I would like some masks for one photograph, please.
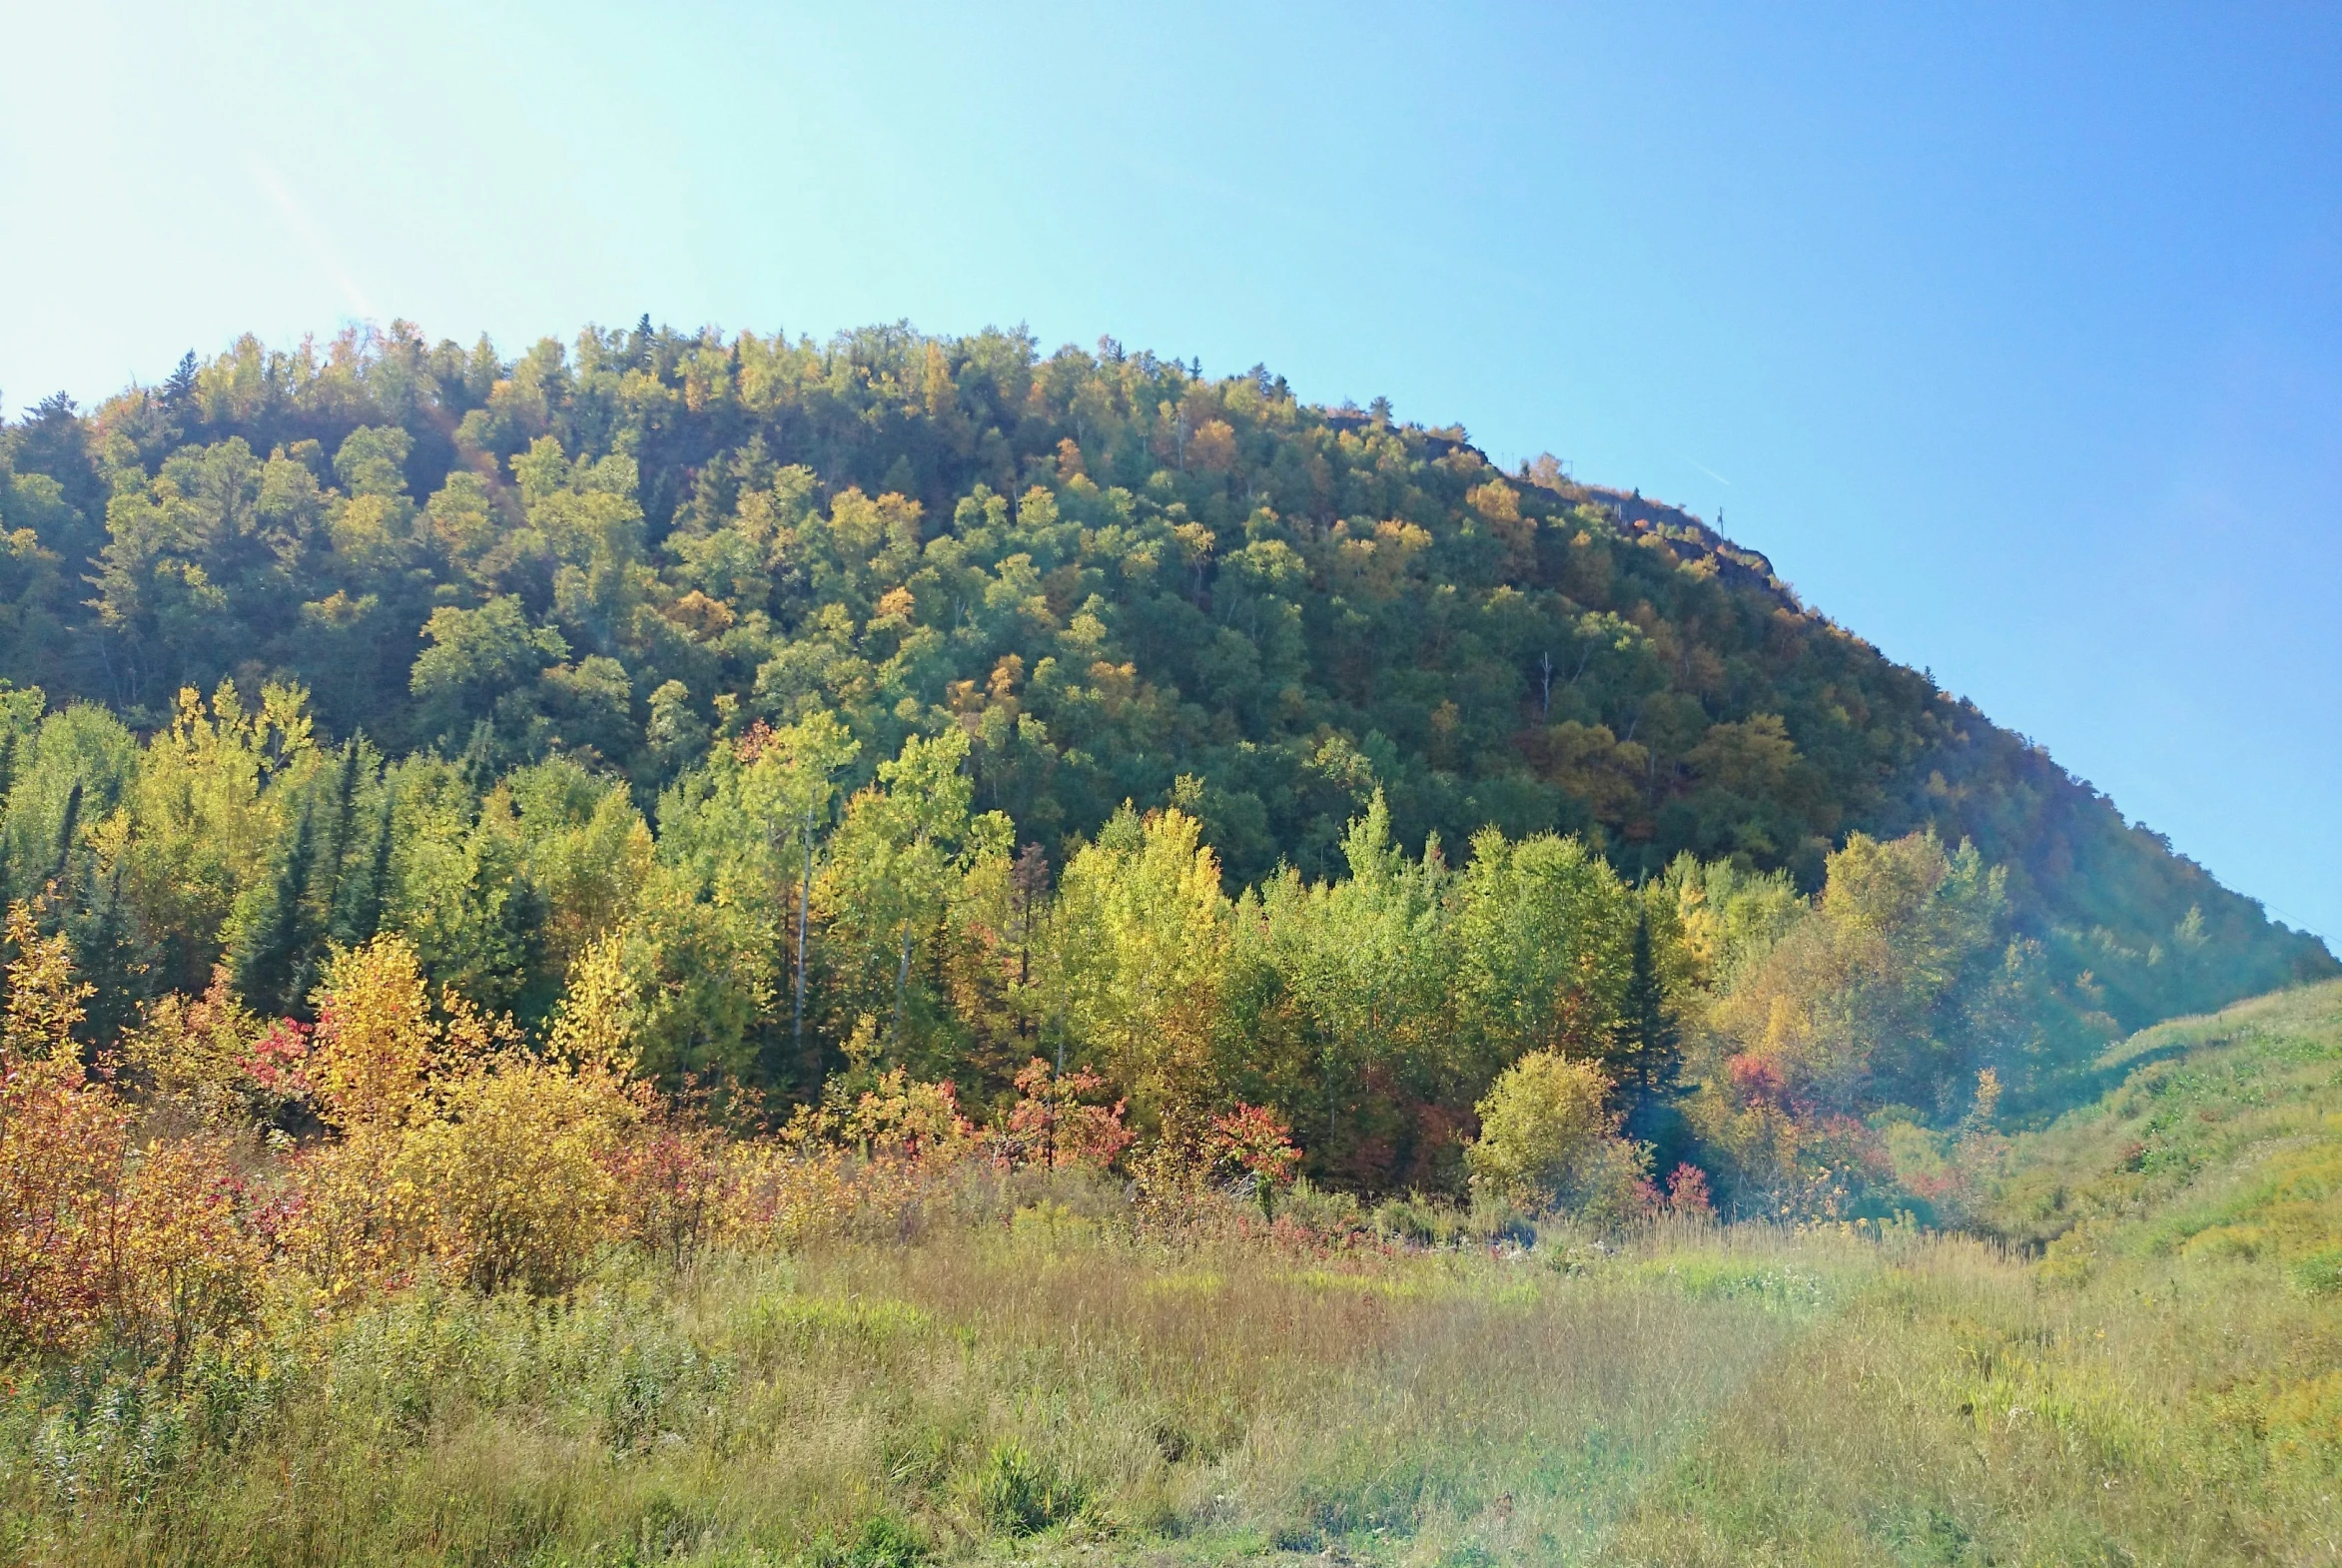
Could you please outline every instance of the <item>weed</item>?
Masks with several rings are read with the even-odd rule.
[[[975,1482],[975,1497],[981,1514],[994,1528],[1012,1536],[1030,1535],[1074,1519],[1089,1505],[1090,1486],[1078,1475],[1038,1458],[1020,1442],[1009,1440],[995,1444]]]

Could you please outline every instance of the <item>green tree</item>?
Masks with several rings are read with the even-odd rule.
[[[935,738],[910,737],[897,757],[879,765],[877,783],[850,799],[815,894],[841,944],[848,998],[869,1006],[885,996],[887,1053],[899,1064],[905,1061],[913,1033],[931,1033],[943,1015],[935,997],[913,994],[914,963],[923,946],[939,938],[959,880],[985,854],[1004,854],[1014,834],[1010,822],[998,813],[973,814],[971,783],[963,771],[969,740],[956,727]]]
[[[791,958],[791,1046],[809,1081],[818,1079],[817,1064],[808,1056],[805,1030],[810,959],[809,930],[815,890],[816,854],[835,807],[841,774],[850,766],[861,747],[832,713],[817,709],[792,726],[761,733],[741,782],[741,801],[748,815],[761,825],[766,844],[773,853],[776,881],[791,890],[781,904],[795,914]]]
[[[1638,901],[1628,975],[1616,1031],[1616,1043],[1609,1055],[1614,1082],[1626,1095],[1632,1108],[1672,1093],[1681,1072],[1680,1034],[1669,1005],[1658,968],[1647,901]]]
[[[237,989],[247,1005],[260,1013],[307,1017],[307,993],[313,978],[308,960],[315,933],[310,892],[316,863],[313,807],[305,803],[289,846],[273,880],[260,920],[253,927],[237,963]]]
[[[408,686],[420,703],[419,724],[445,747],[461,744],[477,724],[487,724],[503,748],[516,754],[534,741],[544,725],[536,700],[538,674],[568,656],[568,644],[553,628],[532,626],[518,597],[495,597],[472,611],[445,605],[433,611],[421,631],[430,644],[414,660]]]

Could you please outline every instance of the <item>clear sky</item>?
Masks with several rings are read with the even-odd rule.
[[[0,1],[0,392],[12,412],[62,387],[87,401],[251,330],[274,342],[403,315],[435,337],[489,334],[508,351],[590,321],[813,332],[903,318],[934,332],[1027,322],[1047,347],[1110,335],[1224,375],[1263,360],[1310,399],[1391,397],[1401,417],[1462,422],[1502,462],[1551,449],[1587,477],[1684,503],[1770,555],[1808,600],[2024,734],[2281,918],[2342,939],[2342,7],[1558,5],[1483,9],[1181,5],[1145,20],[1118,7],[467,4],[186,6],[138,0]]]

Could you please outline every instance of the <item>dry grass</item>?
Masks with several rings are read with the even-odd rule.
[[[1662,1228],[1613,1246],[1551,1233],[1533,1249],[1313,1255],[1231,1243],[1166,1244],[1053,1207],[1012,1224],[940,1225],[919,1239],[715,1258],[678,1277],[617,1260],[564,1305],[421,1292],[329,1325],[294,1325],[171,1396],[82,1367],[24,1377],[0,1401],[0,1556],[29,1563],[887,1563],[929,1560],[1186,1563],[1317,1559],[1386,1563],[2328,1563],[2342,1560],[2342,1318],[2314,1269],[2324,1094],[2342,1094],[2341,992],[2327,990],[2198,1027],[2193,1051],[2020,1148],[2009,1233],[2042,1240],[2039,1195],[2061,1184],[2066,1215],[2096,1227],[2051,1253],[1901,1232]],[[2167,1164],[2129,1152],[2152,1122]],[[2196,1244],[2258,1225],[2280,1240]]]

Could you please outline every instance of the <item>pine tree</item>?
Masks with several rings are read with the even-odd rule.
[[[315,860],[314,809],[306,802],[292,843],[272,887],[269,904],[238,965],[237,986],[247,1005],[258,1012],[277,1012],[298,1017],[305,1015],[308,972],[310,886]]]
[[[336,908],[340,886],[347,872],[355,821],[356,798],[360,773],[359,741],[355,736],[344,748],[328,813],[327,838],[319,864],[319,900],[322,907],[330,911]]]
[[[1665,1097],[1675,1089],[1681,1066],[1679,1033],[1667,1009],[1663,988],[1656,972],[1648,911],[1639,907],[1620,1032],[1622,1047],[1618,1077],[1620,1089],[1639,1102]]]
[[[345,875],[338,890],[331,931],[332,940],[343,947],[355,947],[372,939],[378,932],[390,877],[394,803],[390,792],[386,788],[366,864]]]
[[[1692,1147],[1692,1134],[1676,1098],[1681,1066],[1679,1031],[1669,1011],[1656,965],[1647,907],[1638,900],[1637,922],[1613,1065],[1619,1099],[1623,1102],[1625,1135],[1647,1147],[1656,1171],[1671,1172]]]
[[[71,787],[65,804],[51,865],[43,883],[54,884],[63,892],[77,835],[84,794],[84,782],[77,778]]]
[[[94,887],[86,909],[66,926],[78,971],[95,987],[77,1034],[92,1055],[112,1047],[136,1018],[145,993],[148,967],[141,959],[121,897],[122,872],[119,867]]]
[[[12,889],[11,841],[6,804],[13,786],[17,747],[17,735],[12,731],[0,736],[0,902],[5,902],[10,897]]]
[[[199,366],[195,353],[190,349],[182,359],[161,388],[161,401],[166,408],[176,412],[191,404],[197,389]]]

